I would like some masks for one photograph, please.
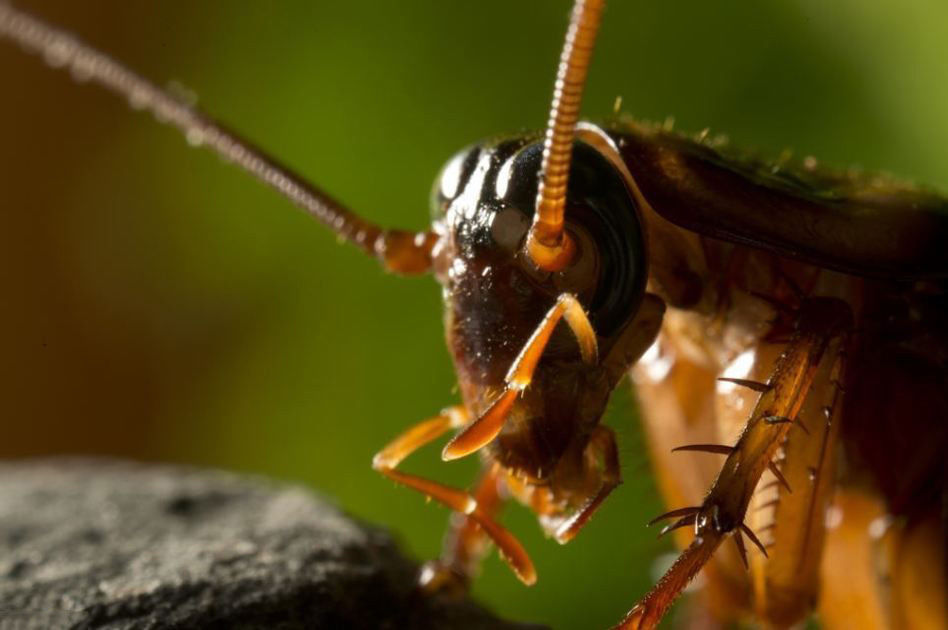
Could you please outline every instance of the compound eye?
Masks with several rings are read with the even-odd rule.
[[[542,143],[532,142],[505,160],[498,170],[495,182],[495,194],[504,204],[493,224],[494,240],[506,248],[525,253],[525,243],[531,223],[539,180],[538,173],[542,159]],[[566,229],[576,246],[576,252],[567,267],[553,274],[539,269],[526,259],[525,266],[539,278],[550,278],[559,292],[569,292],[580,296],[595,287],[598,255],[595,241],[583,226],[568,220]],[[575,211],[567,208],[566,217],[572,217]]]
[[[568,292],[576,294],[588,309],[599,333],[607,335],[621,327],[635,312],[644,292],[646,276],[644,241],[638,210],[622,176],[609,161],[592,146],[580,141],[574,145],[566,207],[566,228],[577,247],[576,256],[565,269],[551,274],[537,269],[523,252],[524,240],[532,220],[542,159],[542,143],[537,140],[525,145],[509,157],[498,169],[494,189],[503,208],[492,227],[495,241],[509,247],[515,234],[518,239],[517,248],[525,269],[540,282],[552,282],[551,292]],[[516,212],[523,218],[516,219]]]
[[[563,289],[590,296],[583,300],[600,335],[609,335],[621,328],[634,316],[644,292],[647,275],[643,230],[637,206],[621,175],[610,162],[593,147],[578,141],[574,147],[566,209],[567,226],[579,250],[573,265],[561,272]]]

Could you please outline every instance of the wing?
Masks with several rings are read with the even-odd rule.
[[[694,138],[623,118],[605,127],[642,193],[657,213],[681,227],[715,238],[755,246],[810,263],[858,275],[903,278],[948,277],[948,200],[936,193],[885,174],[852,170],[838,171],[818,166],[812,158],[799,163],[771,163],[738,153],[704,137]]]

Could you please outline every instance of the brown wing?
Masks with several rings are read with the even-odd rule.
[[[855,171],[835,171],[816,166],[812,160],[796,165],[776,165],[726,151],[703,139],[695,139],[623,118],[606,128],[642,193],[656,212],[671,222],[704,235],[771,250],[782,255],[857,275],[909,278],[948,277],[948,201],[944,197],[888,175]]]

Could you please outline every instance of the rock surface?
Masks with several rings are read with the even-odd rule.
[[[130,629],[237,628],[241,629],[372,628],[524,628],[498,620],[472,602],[446,602],[417,597],[412,588],[416,565],[401,555],[388,534],[353,520],[306,489],[223,472],[92,459],[49,459],[0,463],[0,630],[65,628]]]

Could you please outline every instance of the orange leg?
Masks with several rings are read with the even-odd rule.
[[[886,508],[881,498],[853,488],[839,488],[833,501],[837,515],[827,532],[826,549],[821,560],[819,611],[820,626],[828,630],[842,630],[852,628],[863,630],[889,630],[893,628],[890,603],[891,579],[889,572],[892,556],[893,538],[891,528],[883,535],[877,529],[876,536],[869,535],[873,524],[879,525],[885,522]]]
[[[468,515],[456,512],[451,517],[449,529],[440,559],[425,564],[420,575],[420,585],[428,592],[463,592],[467,590],[471,580],[477,573],[480,563],[488,548],[489,538],[477,520]],[[500,492],[500,471],[496,465],[484,471],[473,497],[483,513],[494,519],[505,501]]]
[[[410,474],[395,469],[411,453],[441,436],[450,429],[461,426],[467,414],[462,407],[452,407],[438,416],[424,421],[412,427],[396,438],[373,457],[373,468],[396,482],[416,490],[475,521],[497,546],[502,556],[519,578],[528,585],[535,583],[536,573],[533,564],[522,546],[511,533],[493,519],[493,506],[480,504],[477,499],[467,492]]]
[[[578,341],[582,357],[586,363],[594,364],[598,363],[598,347],[596,335],[581,305],[573,295],[564,293],[559,296],[555,305],[550,309],[511,366],[505,378],[506,389],[484,413],[449,442],[442,451],[442,458],[447,461],[465,456],[476,451],[492,441],[501,431],[516,398],[531,382],[534,371],[555,328],[561,319],[565,319]]]
[[[820,593],[820,563],[823,553],[828,508],[836,485],[835,465],[838,436],[842,422],[840,417],[842,392],[838,386],[843,366],[842,357],[838,362],[824,361],[815,377],[811,390],[782,446],[781,477],[759,486],[749,515],[750,525],[768,533],[770,560],[757,557],[751,568],[756,614],[761,621],[774,628],[784,628],[796,625],[810,613]],[[772,508],[761,507],[775,502]]]
[[[627,614],[618,627],[627,630],[655,627],[682,590],[705,564],[722,541],[732,535],[738,538],[745,535],[766,554],[763,546],[744,521],[746,511],[761,476],[765,470],[774,468],[773,457],[789,431],[805,400],[831,340],[842,337],[851,326],[851,314],[845,303],[825,298],[807,300],[801,307],[796,332],[787,349],[777,362],[769,382],[762,387],[760,397],[736,445],[730,447],[722,469],[700,507],[675,510],[664,516],[684,516],[670,527],[694,525],[695,539],[653,589]],[[743,551],[742,539],[737,546]]]

